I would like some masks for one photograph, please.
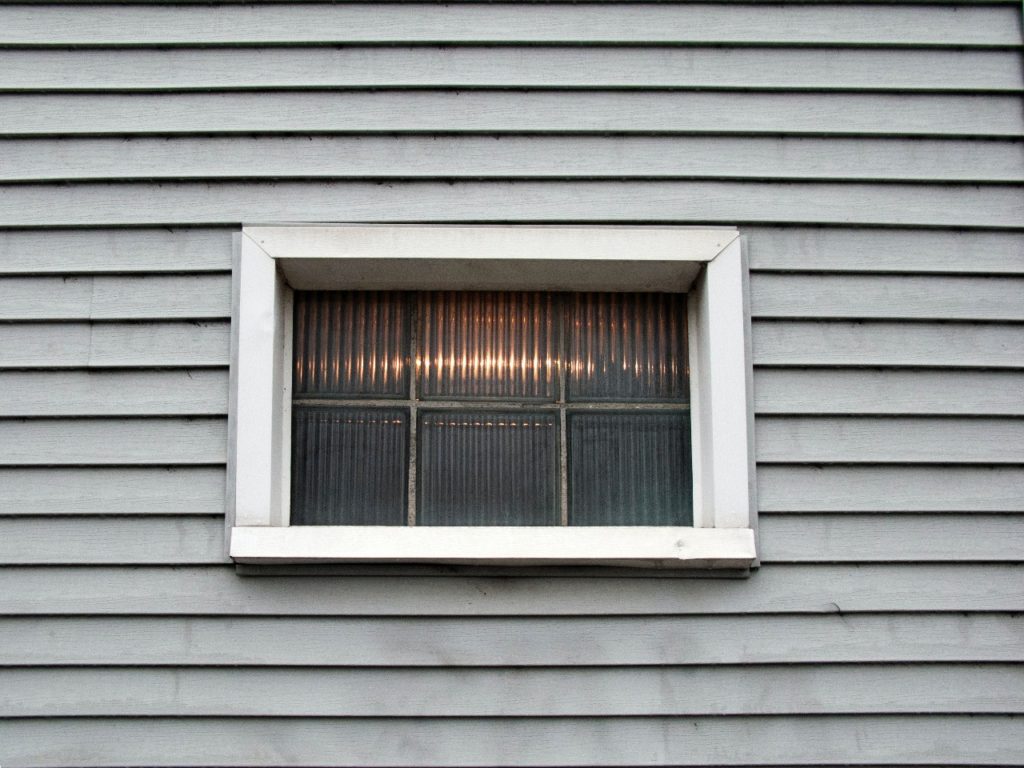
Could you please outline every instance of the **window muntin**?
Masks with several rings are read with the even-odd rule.
[[[294,328],[291,525],[529,526],[692,526],[692,495],[687,367],[685,295],[636,293],[297,291],[294,297]]]

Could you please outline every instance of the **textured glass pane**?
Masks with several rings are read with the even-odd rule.
[[[408,415],[404,409],[345,408],[293,406],[292,521],[292,525],[404,525],[406,521],[408,458],[407,449]]]
[[[420,338],[419,389],[423,397],[554,399],[553,365],[552,357],[556,350],[557,330],[555,326],[554,294],[534,292],[442,292],[421,294],[419,308]]]
[[[570,295],[568,338],[568,395],[570,400],[638,401],[671,400],[686,401],[688,397],[686,355],[685,295],[674,294],[579,293]]]
[[[589,414],[573,413],[568,415],[569,447],[570,525],[624,525],[641,526],[674,525],[687,526],[692,524],[689,416],[677,413],[613,413]]]
[[[333,291],[329,292],[296,292],[294,318],[294,396],[399,397],[407,393],[408,326],[405,295],[399,292],[374,292]]]
[[[421,413],[418,435],[419,449],[417,525],[555,525],[560,523],[556,492],[557,485],[556,417],[552,414],[463,411],[429,411]]]

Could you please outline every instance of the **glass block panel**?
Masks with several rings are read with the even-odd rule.
[[[408,412],[402,409],[342,408],[314,406],[293,406],[292,496],[291,525],[406,525]]]
[[[405,294],[398,292],[365,291],[295,292],[294,307],[294,396],[333,397],[404,397],[408,389],[408,324]]]
[[[486,526],[517,525],[556,525],[561,523],[557,500],[557,421],[554,414],[539,413],[461,411],[421,411],[418,432],[419,452],[417,525],[463,525]]]
[[[420,354],[418,362],[419,390],[424,398],[512,398],[554,400],[553,358],[557,350],[557,332],[554,307],[555,294],[539,292],[435,292],[421,294],[419,304]]]
[[[569,413],[568,418],[569,444],[569,524],[584,526],[688,526],[692,524],[691,457],[689,414],[675,413]]]
[[[568,383],[568,399],[578,401],[688,401],[685,296],[680,294],[578,293],[570,295],[567,353]]]

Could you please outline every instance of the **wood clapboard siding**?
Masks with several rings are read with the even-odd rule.
[[[713,47],[584,47],[534,46],[526,56],[522,49],[489,46],[431,47],[325,47],[143,50],[67,50],[55,57],[51,51],[0,51],[0,68],[5,72],[0,92],[132,91],[198,91],[214,89],[407,88],[699,88],[873,91],[1019,92],[1024,85],[1019,51],[955,51],[862,49],[833,51],[825,58],[816,49],[744,49]]]
[[[288,3],[0,3],[0,760],[4,766],[477,765],[1024,765],[1024,215],[1024,76],[1019,2],[562,3]],[[224,522],[232,238],[242,224],[272,221],[729,224],[741,228],[750,265],[761,568],[748,578],[678,579],[664,574],[520,573],[424,566],[350,567],[308,575],[238,575],[224,557]]]
[[[1014,664],[959,664],[942,665],[886,665],[684,666],[617,668],[534,668],[525,672],[483,668],[462,670],[456,675],[438,668],[375,670],[352,668],[156,668],[0,669],[0,717],[152,716],[203,716],[470,717],[682,715],[900,713],[1022,713],[1019,690],[1024,684],[1024,671]]]
[[[6,394],[0,405],[0,416],[30,416],[227,415],[228,373],[223,369],[180,370],[148,371],[122,371],[0,372],[0,390]]]
[[[47,231],[33,230],[0,230],[0,274],[57,274],[62,275],[101,273],[112,274],[158,272],[199,273],[214,271],[231,271],[231,232],[226,229],[199,229],[145,228]],[[43,151],[42,156],[52,155],[49,151]],[[5,155],[3,167],[8,167]]]
[[[140,319],[222,318],[230,316],[230,277],[225,275],[134,277],[115,276],[33,277],[10,277],[0,280],[0,320],[56,320],[79,319],[105,320]]]
[[[225,321],[140,323],[90,322],[0,324],[0,368],[105,368],[225,366],[229,363],[229,322]]]
[[[34,467],[0,468],[0,487],[4,503],[3,515],[75,515],[154,514],[178,515],[184,513],[207,514],[223,514],[225,499],[225,475],[223,467],[90,467],[85,468],[69,467]]]
[[[49,765],[67,755],[83,755],[80,766],[103,766],[122,760],[137,765],[172,765],[169,755],[192,764],[277,766],[286,761],[297,765],[334,766],[340,753],[350,763],[365,766],[400,765],[414,750],[417,761],[427,765],[462,766],[553,766],[552,754],[562,756],[573,765],[623,766],[680,764],[718,766],[728,760],[747,765],[828,765],[834,749],[857,755],[857,764],[950,765],[952,753],[978,754],[975,765],[1005,765],[1016,759],[1024,732],[1020,719],[1004,716],[892,717],[867,715],[802,718],[747,717],[647,718],[394,719],[263,718],[258,720],[225,718],[195,719],[135,718],[113,723],[108,719],[45,719],[0,723],[0,736],[9,742],[11,733],[19,734],[18,746],[9,751],[12,761],[25,766]]]
[[[733,579],[696,579],[609,577],[599,580],[600,589],[585,589],[579,577],[511,578],[507,575],[454,577],[450,568],[421,569],[416,579],[404,574],[381,575],[363,568],[360,577],[340,580],[332,575],[298,577],[265,575],[248,579],[220,566],[57,567],[9,566],[0,569],[0,606],[6,615],[99,615],[322,616],[650,616],[742,614],[756,624],[760,614],[837,614],[893,612],[900,614],[1020,611],[1024,598],[1020,565],[1007,563],[879,563],[858,565],[781,563],[760,569],[756,591]]]
[[[83,226],[148,224],[176,219],[196,225],[224,224],[241,220],[344,220],[373,222],[422,220],[499,222],[510,218],[541,223],[586,219],[623,223],[676,221],[682,223],[761,223],[775,221],[796,223],[936,226],[1015,227],[1024,217],[1024,197],[1017,188],[1000,185],[934,185],[796,182],[783,185],[765,182],[683,181],[648,181],[446,182],[422,181],[395,185],[362,181],[216,183],[182,182],[159,184],[119,183],[12,185],[0,188],[0,226],[52,226],[59,222]]]
[[[759,525],[761,563],[790,562],[1019,562],[1024,561],[1024,537],[1019,536],[1024,517],[1016,515],[927,515],[921,513],[890,518],[881,526],[877,515],[845,513],[831,516],[781,515],[764,516]],[[79,515],[66,517],[0,517],[0,565],[213,564],[225,563],[222,518],[206,516],[182,517],[96,518]],[[1024,568],[1014,574],[1017,586],[1024,592]]]
[[[186,665],[363,666],[495,667],[510,666],[600,666],[798,663],[913,662],[1024,662],[1024,643],[1017,618],[1004,614],[840,614],[833,610],[831,615],[766,615],[756,618],[757,632],[750,632],[751,616],[730,615],[677,616],[525,617],[251,617],[48,617],[24,616],[0,619],[0,666]]]
[[[709,43],[752,44],[801,44],[986,47],[1019,45],[1018,16],[1012,6],[958,4],[966,7],[942,7],[942,3],[886,8],[884,25],[856,5],[761,7],[744,4],[647,4],[635,9],[612,3],[582,5],[544,4],[511,6],[503,4],[319,4],[295,3],[290,6],[277,4],[193,6],[183,10],[141,5],[83,7],[70,14],[60,6],[0,6],[0,46],[116,45],[124,47],[182,45],[409,43],[656,43],[678,45]]]
[[[246,93],[96,94],[0,94],[0,137],[25,136],[162,135],[264,133],[270,134],[347,133],[565,133],[780,134],[830,136],[1021,138],[1022,130],[1018,95],[973,95],[821,93],[580,91],[438,91],[331,91]]]
[[[915,181],[1010,182],[1024,181],[1024,149],[1019,141],[977,142],[953,139],[855,139],[780,137],[679,136],[505,136],[501,138],[474,136],[335,136],[190,137],[160,138],[143,137],[0,139],[0,180],[33,182],[70,180],[294,178],[309,179],[366,178],[675,178]],[[895,244],[878,237],[880,248],[893,251]],[[192,262],[199,268],[213,261],[210,257]],[[964,269],[960,254],[949,260]],[[830,250],[827,257],[840,258],[841,252]],[[934,263],[922,259],[921,268]]]

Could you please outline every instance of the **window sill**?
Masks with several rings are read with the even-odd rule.
[[[722,529],[679,527],[433,527],[405,528],[357,526],[232,527],[230,557],[239,564],[355,563],[432,563],[478,565],[544,566],[621,566],[666,569],[745,569],[756,564],[755,535],[750,528]]]

